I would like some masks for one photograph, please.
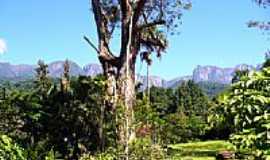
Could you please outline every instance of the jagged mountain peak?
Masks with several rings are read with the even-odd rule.
[[[64,68],[63,68],[65,61],[55,61],[48,64],[49,75],[53,77],[59,77],[63,74]],[[72,61],[68,61],[70,66],[70,75],[73,76],[84,75],[84,72],[80,66],[76,63]]]
[[[193,81],[197,82],[201,82],[205,81],[218,83],[227,84],[231,83],[231,81],[233,77],[236,70],[246,70],[244,69],[252,70],[257,70],[259,65],[255,67],[251,65],[243,64],[239,64],[234,67],[228,68],[223,68],[215,66],[209,66],[211,65],[203,66],[199,65],[194,69],[193,74],[193,78],[192,76]]]
[[[198,65],[193,71],[192,75],[188,76],[182,76],[168,81],[158,76],[150,76],[150,85],[153,86],[170,88],[174,88],[181,84],[183,81],[192,80],[198,83],[201,82],[210,82],[226,84],[230,84],[235,71],[240,69],[241,70],[245,69],[254,70],[261,68],[261,65],[254,66],[245,64],[239,64],[234,67],[228,68],[223,68],[211,65],[201,66],[203,65]],[[18,65],[13,65],[7,62],[0,62],[0,79],[21,79],[29,77],[33,77],[35,75],[35,71],[36,65],[24,65],[26,64]],[[83,75],[90,76],[95,76],[103,72],[101,65],[93,63],[88,64],[82,67],[81,67],[76,63],[72,61],[69,61],[70,67],[70,74],[73,76]],[[55,61],[48,64],[49,74],[53,77],[60,77],[63,72],[63,68],[65,61]],[[147,80],[146,76],[137,75],[137,81],[143,84],[142,88],[146,88],[146,84]]]
[[[88,64],[83,67],[83,72],[84,70],[85,75],[90,76],[95,76],[102,73],[103,71],[102,67],[101,66],[101,65],[93,63],[92,64]]]

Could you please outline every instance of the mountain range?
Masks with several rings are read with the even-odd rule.
[[[235,71],[238,70],[248,69],[251,70],[256,70],[260,68],[260,65],[256,66],[249,65],[242,64],[229,68],[223,68],[215,66],[198,66],[194,69],[192,74],[187,76],[183,76],[177,77],[171,80],[165,80],[164,78],[157,76],[150,76],[150,82],[152,86],[162,87],[167,88],[175,88],[184,81],[191,80],[195,81],[196,83],[203,82],[207,82],[225,84],[230,84]],[[4,62],[0,62],[0,79],[9,80],[22,80],[34,77],[36,65],[29,65],[25,64],[15,65],[8,63]],[[89,64],[82,67],[75,63],[76,62],[69,61],[70,67],[70,74],[73,76],[83,75],[90,76],[94,76],[98,74],[102,73],[102,67],[98,64]],[[59,77],[63,74],[63,69],[64,61],[56,61],[48,64],[49,75],[52,77]],[[142,88],[146,88],[146,76],[137,75],[137,80],[143,84]]]

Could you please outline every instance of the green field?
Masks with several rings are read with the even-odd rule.
[[[218,152],[227,150],[228,151],[233,151],[233,147],[230,143],[225,141],[217,140],[218,141],[213,141],[197,142],[187,143],[171,145],[168,146],[168,153],[169,153],[171,157],[170,159],[177,160],[214,160],[216,155]]]

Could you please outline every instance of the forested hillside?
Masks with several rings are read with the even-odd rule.
[[[113,128],[115,121],[112,114],[113,108],[103,108],[103,102],[106,97],[103,93],[105,88],[104,83],[104,79],[101,75],[92,78],[83,76],[70,78],[68,61],[65,65],[65,69],[60,79],[54,80],[48,76],[48,70],[47,65],[40,61],[35,79],[23,83],[5,84],[5,96],[2,96],[1,107],[1,133],[9,136],[27,150],[22,151],[26,157],[30,157],[34,158],[50,156],[53,152],[56,157],[68,159],[78,159],[80,155],[93,152],[110,149],[111,147],[116,145],[115,138],[116,134]],[[206,134],[207,116],[207,111],[211,104],[209,99],[203,92],[198,85],[191,81],[188,81],[181,84],[177,89],[151,88],[150,105],[148,102],[144,92],[137,92],[136,109],[136,134],[142,138],[142,142],[133,145],[145,145],[153,140],[156,143],[165,144],[184,142],[201,138]]]

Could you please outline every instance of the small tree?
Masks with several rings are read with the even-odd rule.
[[[61,90],[64,94],[65,93],[70,89],[70,76],[69,74],[70,70],[70,66],[68,60],[66,60],[63,67],[64,67],[64,71],[62,76],[61,79],[60,86],[61,84]]]
[[[41,93],[43,95],[43,99],[47,94],[47,93],[51,87],[52,85],[52,84],[48,76],[49,72],[48,69],[48,65],[43,62],[45,61],[39,60],[38,63],[38,67],[36,69],[36,78],[35,83],[38,90],[37,92]]]
[[[1,160],[8,159],[24,160],[28,159],[26,158],[24,149],[22,148],[12,141],[12,139],[5,135],[0,135],[0,158]]]

